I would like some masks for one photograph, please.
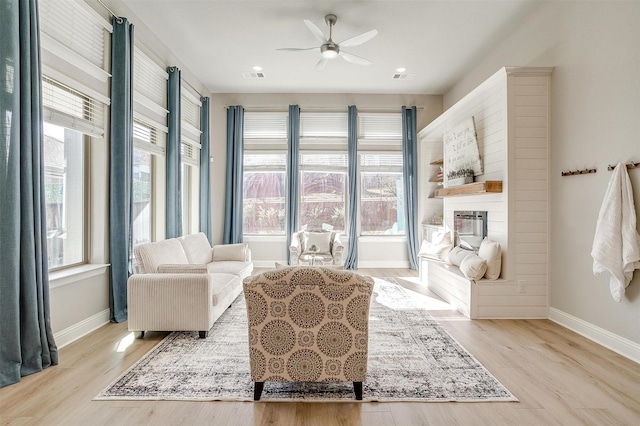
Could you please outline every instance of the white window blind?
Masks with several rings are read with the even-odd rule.
[[[183,87],[181,97],[181,118],[182,130],[191,134],[191,136],[198,140],[200,136],[200,113],[201,103],[197,97],[189,92]]]
[[[328,153],[326,154],[313,152],[315,153],[301,154],[300,157],[300,166],[301,170],[310,171],[346,171],[348,163],[348,157],[346,153]]]
[[[42,47],[78,67],[89,74],[103,81],[107,79],[109,75],[105,70],[106,63],[105,56],[107,34],[112,31],[112,25],[96,12],[83,1],[77,0],[58,1],[54,0],[39,0],[39,9],[40,27],[42,34]]]
[[[358,136],[360,144],[375,144],[396,145],[401,146],[402,142],[402,117],[401,113],[358,113]]]
[[[288,113],[284,112],[245,112],[244,117],[244,139],[257,140],[271,140],[278,139],[287,141],[287,121]]]
[[[155,155],[164,156],[166,147],[166,132],[160,131],[152,124],[148,123],[134,117],[133,129],[134,147],[136,148]]]
[[[286,170],[286,155],[282,153],[266,153],[257,151],[249,152],[244,151],[243,160],[243,166],[245,171],[275,170]]]
[[[199,167],[200,149],[188,143],[182,142],[181,147],[181,162],[195,167]]]
[[[316,112],[306,113],[302,112],[300,119],[300,139],[337,138],[340,139],[346,139],[348,135],[348,117],[347,113],[322,113]]]
[[[166,124],[167,106],[167,84],[168,76],[167,72],[144,53],[136,47],[134,57],[134,101],[139,105],[162,117],[162,121]]]
[[[42,80],[43,112],[43,117],[45,121],[78,131],[82,133],[101,138],[104,134],[104,104],[80,92],[43,75]]]
[[[387,171],[400,172],[403,168],[403,159],[402,154],[398,153],[399,154],[360,154],[360,166],[363,171],[378,171],[383,172]]]

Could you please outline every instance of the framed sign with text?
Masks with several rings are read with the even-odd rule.
[[[471,118],[465,120],[444,134],[444,148],[445,174],[465,170],[473,170],[474,176],[483,175],[483,168],[476,136],[474,120],[472,116]]]

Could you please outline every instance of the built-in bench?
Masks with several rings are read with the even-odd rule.
[[[458,267],[434,259],[420,258],[420,273],[421,281],[427,283],[428,288],[454,307],[460,312],[471,319],[475,319],[484,317],[482,310],[482,287],[487,288],[494,284],[504,285],[509,284],[507,280],[501,278],[496,280],[482,279],[477,281],[466,278]]]

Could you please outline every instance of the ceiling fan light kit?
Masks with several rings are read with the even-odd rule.
[[[334,14],[329,14],[325,16],[325,22],[329,27],[329,36],[327,39],[323,33],[314,23],[309,20],[304,20],[304,22],[313,35],[322,43],[320,47],[321,58],[316,65],[316,70],[319,71],[324,68],[328,60],[339,56],[348,62],[363,65],[369,65],[372,63],[365,59],[341,50],[341,47],[357,46],[362,44],[376,36],[379,33],[374,29],[354,37],[350,38],[339,43],[335,43],[332,38],[333,34],[333,27],[337,21],[337,16]],[[276,50],[295,51],[300,51],[317,49],[316,46],[311,48],[282,48]]]

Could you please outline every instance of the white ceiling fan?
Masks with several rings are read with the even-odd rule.
[[[368,41],[377,35],[378,31],[374,29],[343,41],[338,44],[332,40],[332,33],[333,27],[337,21],[337,16],[333,14],[329,14],[325,16],[325,21],[329,28],[329,37],[325,38],[323,32],[313,23],[309,20],[304,20],[305,24],[312,33],[322,44],[319,48],[322,56],[316,65],[316,70],[319,71],[324,68],[328,60],[339,56],[348,62],[361,65],[372,65],[370,61],[342,50],[343,47],[351,47],[360,45]],[[312,47],[310,48],[281,48],[276,50],[291,51],[301,51],[317,49],[319,47]]]

